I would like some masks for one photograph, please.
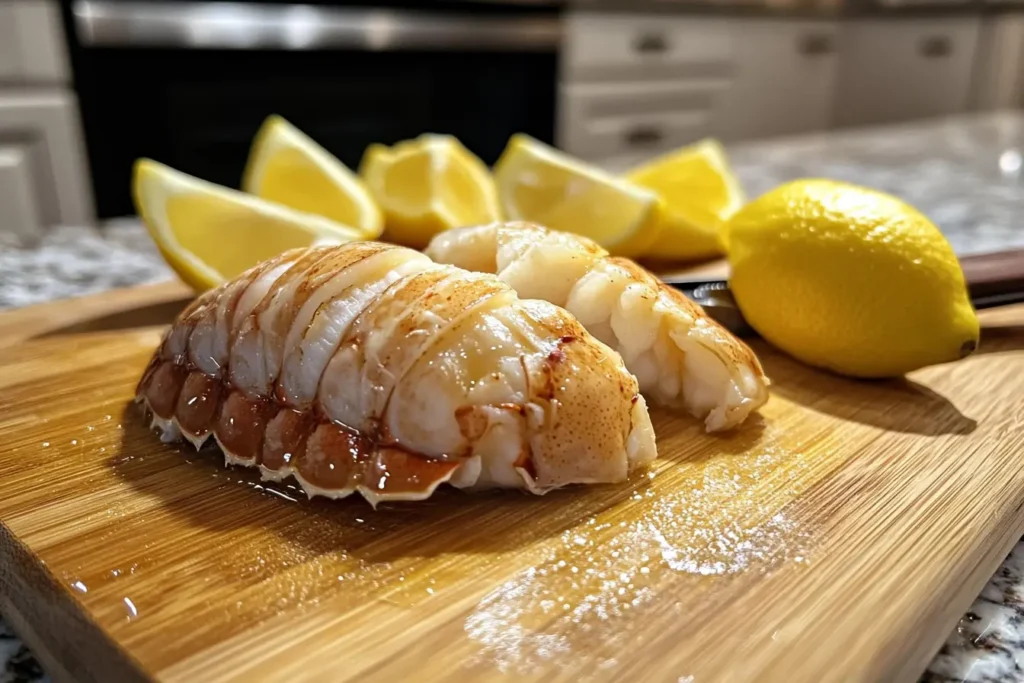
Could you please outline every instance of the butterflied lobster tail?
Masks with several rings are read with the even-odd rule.
[[[198,446],[215,438],[228,463],[259,467],[266,479],[296,478],[308,494],[340,498],[358,492],[371,502],[425,499],[444,482],[460,488],[517,488],[536,493],[571,484],[617,482],[656,457],[653,429],[635,378],[626,370],[619,355],[589,334],[569,313],[547,302],[521,300],[512,288],[494,276],[436,264],[419,252],[374,241],[289,251],[198,297],[169,329],[139,383],[137,393],[166,439],[184,438]]]
[[[618,351],[639,382],[642,391],[657,404],[681,408],[704,421],[709,432],[734,427],[767,401],[769,381],[753,351],[707,315],[703,309],[629,259],[612,257],[592,240],[573,234],[549,230],[531,223],[512,222],[450,230],[435,237],[425,252],[436,261],[497,275],[523,298],[540,298],[565,308],[599,339]]]

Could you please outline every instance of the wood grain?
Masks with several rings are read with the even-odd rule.
[[[99,294],[66,299],[4,312],[0,316],[0,349],[15,345],[31,339],[93,331],[127,329],[162,324],[173,318],[193,296],[192,290],[179,280],[169,280],[164,282],[113,290]]]
[[[1024,369],[1024,306],[986,312],[981,352],[963,362],[927,369],[899,382],[855,382],[808,369],[760,344],[756,347],[774,381],[774,394],[760,418],[728,437],[706,436],[692,420],[654,411],[661,458],[651,473],[625,485],[560,491],[538,499],[513,492],[472,496],[449,490],[423,504],[391,505],[374,511],[362,501],[304,501],[291,486],[262,484],[251,470],[223,467],[216,451],[161,445],[129,403],[133,386],[162,330],[119,310],[173,308],[173,289],[158,289],[115,306],[101,296],[101,324],[93,324],[81,299],[71,329],[61,333],[54,314],[15,313],[16,319],[50,321],[0,360],[0,609],[13,612],[53,663],[74,680],[484,681],[513,679],[547,681],[911,681],[917,676],[1024,529],[1021,386]],[[22,326],[0,317],[0,330]]]
[[[729,265],[725,259],[716,259],[696,264],[679,264],[654,262],[644,264],[648,269],[662,277],[668,279],[675,277],[710,279],[729,279]]]

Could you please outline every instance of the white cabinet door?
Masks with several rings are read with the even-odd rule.
[[[39,199],[33,189],[34,182],[30,151],[23,145],[8,144],[0,147],[0,226],[0,244],[12,237],[15,244],[27,245],[37,242],[43,231],[38,203]]]
[[[736,71],[730,88],[719,101],[715,112],[713,128],[718,136],[726,140],[764,137],[821,130],[830,126],[833,96],[837,70],[838,24],[831,21],[785,21],[763,18],[736,22],[734,29],[737,33],[737,49]]]
[[[840,46],[840,61],[835,116],[839,125],[863,125],[953,114],[966,111],[971,100],[971,84],[981,19],[974,17],[963,18],[858,20],[844,24]]]
[[[63,28],[58,5],[54,0],[0,0],[0,81],[8,83],[64,83],[70,80]]]
[[[1017,14],[1007,14],[983,18],[979,34],[973,77],[975,84],[971,91],[970,109],[983,111],[1020,108],[1024,103],[1024,16]]]
[[[60,91],[10,90],[0,89],[0,148],[4,161],[0,179],[6,185],[0,195],[0,208],[9,201],[14,205],[11,193],[18,194],[18,226],[24,226],[30,215],[40,227],[57,224],[86,225],[95,222],[76,101],[72,94]],[[11,218],[10,232],[19,231]]]

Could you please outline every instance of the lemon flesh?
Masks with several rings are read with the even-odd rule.
[[[383,215],[360,178],[326,150],[280,116],[269,116],[255,138],[247,163],[242,185],[244,191],[300,211],[319,215],[359,230],[366,239],[376,239],[383,231]]]
[[[370,175],[391,162],[393,156],[390,148],[386,145],[378,143],[371,143],[366,148],[357,171],[358,176],[364,181]]]
[[[360,174],[383,211],[385,219],[385,238],[393,242],[416,248],[425,247],[433,236],[448,229],[491,222],[500,218],[494,182],[485,164],[452,136],[425,134],[413,140],[404,141],[390,148],[377,144],[368,147],[360,164]]]
[[[859,377],[893,377],[929,365],[956,360],[973,351],[979,340],[979,325],[955,253],[935,225],[913,207],[888,194],[840,182],[810,179],[791,182],[775,189],[742,208],[727,226],[731,272],[730,286],[746,319],[769,342],[808,364]]]
[[[642,255],[657,238],[662,220],[664,203],[657,194],[558,151],[526,135],[518,134],[511,138],[494,171],[501,204],[507,218],[535,222],[552,229],[576,233],[594,240],[616,255],[635,257]]]
[[[182,280],[198,291],[209,289],[240,274],[250,267],[290,249],[322,243],[341,243],[361,239],[362,232],[318,216],[307,214],[193,177],[148,159],[140,159],[135,165],[133,175],[133,195],[137,211],[165,259]]]
[[[708,258],[723,253],[720,235],[724,223],[744,204],[744,196],[739,183],[731,171],[724,151],[717,141],[709,139],[656,158],[627,172],[626,178],[638,185],[658,193],[666,203],[661,231],[643,256],[653,259],[676,260],[691,260]]]

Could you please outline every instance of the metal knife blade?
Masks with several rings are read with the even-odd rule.
[[[662,279],[668,284],[681,291],[685,296],[701,306],[710,316],[731,332],[739,336],[755,336],[756,332],[746,321],[729,288],[727,281],[719,279],[710,280],[706,279],[700,279],[688,280],[684,278],[669,277]]]

